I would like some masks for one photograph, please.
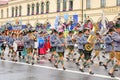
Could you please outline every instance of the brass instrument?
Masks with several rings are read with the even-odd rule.
[[[94,47],[96,38],[96,35],[95,35],[99,29],[98,25],[96,23],[95,25],[94,23],[93,28],[91,32],[92,32],[89,36],[87,40],[88,43],[84,44],[86,45],[84,46],[86,51],[92,51]]]

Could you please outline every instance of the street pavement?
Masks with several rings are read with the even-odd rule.
[[[120,80],[120,70],[119,68],[117,72],[115,72],[115,78],[111,78],[108,74],[109,69],[113,66],[112,65],[111,62],[109,66],[108,65],[108,70],[105,70],[103,66],[99,66],[97,62],[97,59],[95,59],[95,63],[92,65],[92,69],[95,74],[94,75],[90,75],[88,72],[88,70],[84,70],[86,71],[84,72],[83,73],[79,71],[79,67],[77,66],[76,65],[73,61],[68,61],[70,62],[65,61],[65,65],[66,69],[65,71],[63,70],[62,69],[60,64],[58,69],[54,68],[53,63],[50,63],[47,59],[49,55],[50,54],[46,55],[46,58],[41,59],[40,62],[33,65],[25,63],[25,61],[20,61],[16,62],[10,61],[10,60],[7,56],[8,50],[6,50],[5,55],[6,60],[0,60],[0,80]],[[106,61],[105,59],[101,57],[101,59],[104,63]],[[67,55],[67,50],[66,53]],[[102,50],[101,53],[102,55]],[[77,54],[76,57],[78,56]]]

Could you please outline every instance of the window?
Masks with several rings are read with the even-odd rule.
[[[12,17],[14,17],[14,7],[12,7]]]
[[[32,4],[32,15],[34,15],[34,10],[35,4]]]
[[[19,6],[19,16],[21,16],[22,8],[22,6]]]
[[[44,12],[44,2],[42,2],[41,5],[41,14],[45,13]]]
[[[3,18],[3,8],[1,11],[1,18]]]
[[[37,3],[36,6],[36,14],[39,14],[39,3]]]
[[[49,11],[49,3],[50,5],[49,1],[47,1],[46,6],[46,13],[50,12]]]
[[[7,7],[7,19],[9,15],[9,9]]]
[[[63,0],[63,11],[66,11],[66,0]]]
[[[86,9],[90,9],[90,3],[91,5],[90,1],[91,0],[86,0]]]
[[[27,8],[27,15],[30,15],[30,5],[28,3]]]
[[[60,10],[60,0],[57,0],[57,12],[61,11]]]
[[[106,5],[106,0],[101,0],[101,8],[104,8]]]
[[[69,0],[69,10],[73,10],[73,0]]]
[[[117,6],[120,6],[120,0],[117,0]]]
[[[17,17],[18,15],[18,8],[17,6],[15,10],[16,12],[15,16]]]

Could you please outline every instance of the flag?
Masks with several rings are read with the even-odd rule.
[[[64,18],[67,23],[69,16],[68,14],[64,14]]]
[[[56,30],[59,25],[59,21],[60,17],[58,15],[55,20],[54,26]]]
[[[73,30],[76,25],[77,27],[78,21],[78,15],[73,15],[73,23],[69,26],[69,30]]]
[[[42,38],[38,38],[38,48],[43,48],[44,46],[44,39]]]
[[[101,15],[102,20],[101,23],[101,27],[100,34],[102,35],[107,33],[108,31],[106,27],[106,24],[104,12],[102,10],[102,17]]]
[[[78,15],[73,15],[73,21],[74,23],[78,23]]]
[[[12,26],[10,26],[9,25],[8,30],[13,30]]]

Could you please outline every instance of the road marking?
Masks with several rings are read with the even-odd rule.
[[[20,64],[24,65],[37,67],[49,69],[54,70],[61,71],[65,71],[62,69],[58,69],[51,67],[47,66],[43,66],[35,64],[33,65],[25,63],[20,62],[16,62],[5,60],[0,60],[1,61],[12,63]],[[98,77],[111,79],[115,79],[120,80],[120,77],[115,77],[113,78],[109,76],[97,74],[95,74],[90,76],[93,76]],[[70,70],[64,70],[67,72],[75,73],[79,74],[90,75],[89,73],[85,72],[76,71]]]

